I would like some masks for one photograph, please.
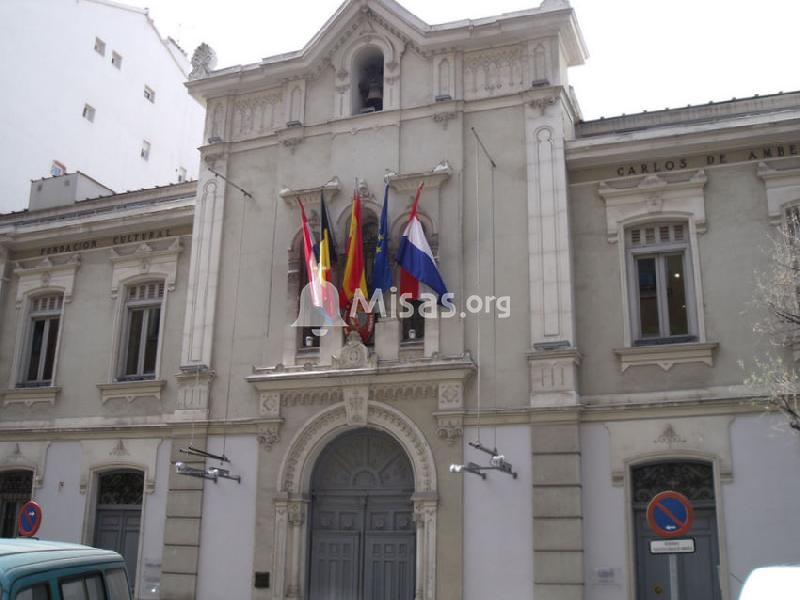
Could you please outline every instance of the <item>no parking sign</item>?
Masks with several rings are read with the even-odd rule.
[[[692,528],[694,516],[692,504],[683,494],[673,491],[665,491],[656,495],[650,502],[647,509],[647,520],[650,527],[656,535],[662,538],[677,538],[686,534]]]
[[[42,510],[39,504],[33,501],[28,501],[21,507],[18,517],[18,533],[20,537],[32,537],[37,533],[42,521]]]

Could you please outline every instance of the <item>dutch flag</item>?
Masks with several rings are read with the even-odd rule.
[[[448,292],[446,286],[442,279],[437,267],[429,244],[425,236],[422,224],[417,215],[417,208],[423,186],[422,182],[418,188],[407,226],[402,235],[396,260],[401,267],[400,288],[399,293],[411,299],[417,299],[419,295],[419,283],[427,284],[440,298]]]

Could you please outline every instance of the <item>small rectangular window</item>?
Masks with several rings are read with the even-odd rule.
[[[26,364],[24,375],[24,386],[50,385],[52,380],[58,338],[63,297],[59,295],[41,296],[33,299],[31,303],[30,320],[30,330]]]
[[[104,41],[98,37],[97,36],[95,40],[95,44],[94,48],[96,52],[102,56],[105,56],[106,45]]]
[[[153,104],[155,101],[155,93],[153,89],[146,85],[144,87],[144,97]]]
[[[95,108],[88,104],[85,104],[83,110],[82,115],[87,121],[93,122],[95,117]]]
[[[106,600],[105,590],[101,574],[94,573],[83,577],[60,581],[60,589],[63,600]]]
[[[150,142],[149,142],[145,140],[142,143],[141,152],[140,150],[140,155],[144,160],[148,160],[150,154],[151,146]]]
[[[417,341],[423,341],[425,330],[425,319],[421,310],[422,302],[417,300],[411,300],[407,302],[415,308],[410,316],[406,316],[401,319],[402,325],[402,341],[411,343]]]
[[[634,341],[640,344],[696,341],[696,332],[693,293],[689,276],[689,249],[683,224],[668,223],[628,229],[626,239],[629,270]]]
[[[117,69],[121,69],[122,63],[122,57],[120,54],[113,50],[112,55],[112,65],[116,67]]]
[[[24,589],[16,593],[15,600],[49,600],[50,596],[49,587],[48,583],[40,583]]]
[[[160,331],[162,305],[164,294],[164,282],[149,282],[128,288],[128,294],[126,304],[126,319],[121,373],[119,378],[124,380],[135,379],[151,379],[155,377]]]
[[[112,569],[105,572],[106,584],[109,594],[112,599],[121,598],[127,598],[129,594],[129,586],[126,573],[123,569]]]

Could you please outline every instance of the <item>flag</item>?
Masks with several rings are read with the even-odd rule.
[[[372,291],[380,290],[382,292],[388,292],[392,285],[391,263],[389,256],[388,206],[388,193],[389,187],[386,183],[384,193],[384,201],[381,214],[379,230],[372,274]]]
[[[324,198],[324,192],[321,192],[320,207],[321,216],[320,237],[314,249],[318,261],[321,281],[333,282],[333,266],[335,266],[337,261],[336,244],[333,230],[330,225],[330,216]]]
[[[314,236],[305,214],[304,207],[301,201],[298,200],[301,210],[301,219],[303,231],[304,253],[304,259],[306,270],[307,278],[311,295],[312,304],[317,307],[323,307],[322,292],[320,282],[319,269],[316,257],[314,253]]]
[[[425,236],[422,224],[417,215],[417,209],[423,185],[420,183],[407,225],[402,235],[396,261],[401,266],[400,289],[400,295],[404,295],[410,299],[419,299],[419,283],[425,283],[440,297],[448,292],[436,265],[430,246]]]
[[[351,214],[350,226],[347,243],[347,255],[341,289],[341,304],[344,308],[351,302],[357,290],[361,290],[363,296],[367,299],[367,291],[363,250],[361,207],[361,200],[356,187],[354,193]]]

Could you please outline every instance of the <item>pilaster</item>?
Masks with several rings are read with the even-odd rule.
[[[527,192],[530,290],[531,346],[537,349],[546,349],[552,347],[573,348],[575,324],[566,178],[566,166],[564,150],[564,109],[557,88],[550,88],[548,95],[534,98],[525,104],[525,130],[527,154]]]
[[[179,376],[179,389],[178,410],[191,410],[207,415],[210,383],[212,378],[211,363],[212,345],[219,281],[225,194],[225,185],[206,169],[199,185],[193,224],[193,241],[181,357],[181,369],[183,377]],[[207,165],[215,171],[224,175],[226,165],[222,155],[206,155],[204,159]]]
[[[161,598],[165,600],[193,600],[196,596],[196,590],[200,544],[203,497],[203,479],[179,474],[173,468],[169,475],[162,564],[161,585]],[[205,449],[207,438],[206,431],[189,439],[176,439],[172,441],[171,462],[180,461],[194,468],[205,469],[205,459],[180,453],[179,449],[191,445],[196,448]]]
[[[581,600],[583,596],[583,556],[580,460],[580,439],[579,423],[532,425],[533,520],[534,566],[534,597],[546,600]]]

